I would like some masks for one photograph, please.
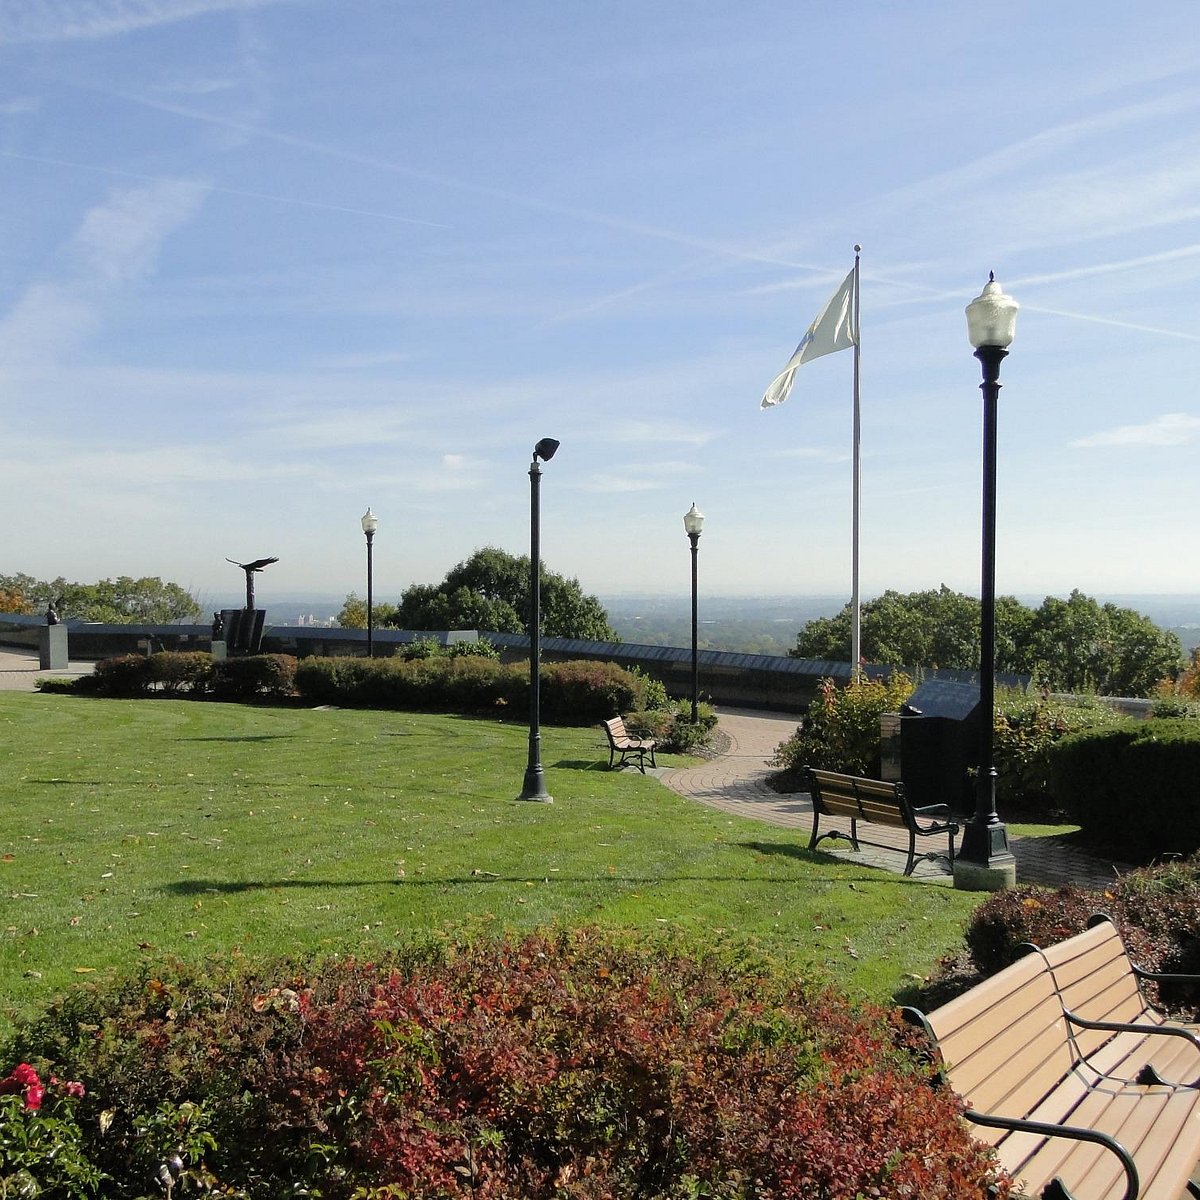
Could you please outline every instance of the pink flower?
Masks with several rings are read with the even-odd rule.
[[[35,1070],[28,1063],[19,1063],[4,1079],[0,1079],[0,1094],[13,1094],[23,1091],[24,1107],[35,1111],[40,1108],[46,1091]]]
[[[35,1070],[27,1063],[20,1063],[10,1072],[10,1077],[16,1080],[23,1086],[32,1086],[36,1085],[40,1086],[40,1080]]]

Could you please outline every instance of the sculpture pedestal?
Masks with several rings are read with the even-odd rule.
[[[39,627],[39,662],[41,670],[65,670],[68,666],[68,630],[66,625],[58,624]]]

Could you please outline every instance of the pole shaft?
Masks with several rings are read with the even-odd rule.
[[[372,555],[374,531],[366,531],[367,560],[367,658],[373,658],[373,566]]]
[[[1008,843],[1007,832],[996,811],[996,770],[994,760],[995,636],[996,486],[997,472],[997,419],[1000,366],[1008,351],[1000,346],[982,346],[975,352],[983,368],[982,390],[984,402],[980,643],[979,762],[975,793],[975,813],[965,826],[958,858],[965,863],[998,871],[1008,869],[1014,862]]]
[[[531,489],[531,532],[529,626],[530,648],[530,701],[528,757],[523,788],[520,799],[548,802],[552,799],[546,791],[543,768],[540,753],[540,472],[536,456],[529,470]]]
[[[698,546],[699,534],[688,534],[691,545],[691,688],[692,724],[698,723],[699,717],[698,709],[699,703],[698,650]]]

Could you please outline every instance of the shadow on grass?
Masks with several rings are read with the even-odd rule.
[[[381,887],[446,889],[451,887],[507,884],[570,885],[606,883],[623,886],[646,887],[662,884],[693,883],[756,885],[773,889],[788,881],[775,878],[752,880],[740,875],[709,875],[615,876],[603,872],[587,876],[502,875],[486,872],[477,875],[424,878],[390,878],[347,880],[315,879],[295,879],[228,881],[197,879],[166,884],[160,890],[175,896],[186,897],[209,894],[226,895],[289,889],[342,889]],[[883,869],[865,866],[860,874],[829,876],[811,873],[790,881],[801,888],[817,884],[870,883],[907,886],[917,882]],[[847,865],[834,858],[816,853],[808,859],[814,866]]]
[[[609,769],[604,762],[595,760],[561,759],[549,765],[556,769],[583,771],[605,771]]]
[[[296,736],[293,734],[262,734],[256,735],[205,736],[199,737],[182,737],[175,740],[182,741],[207,742],[242,743],[251,743],[290,739]]]

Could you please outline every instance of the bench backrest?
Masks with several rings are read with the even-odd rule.
[[[972,1109],[1020,1117],[1033,1111],[1040,1100],[1073,1069],[1073,1059],[1066,1022],[1050,970],[1039,954],[1029,954],[923,1018],[937,1040],[947,1081]],[[972,1132],[995,1143],[1005,1131],[980,1127]]]
[[[1141,992],[1133,966],[1119,932],[1110,921],[1106,920],[1064,941],[1038,950],[1051,970],[1065,1009],[1086,1020],[1135,1023],[1146,1021],[1148,1007]],[[1113,1035],[1108,1032],[1076,1028],[1075,1039],[1081,1054],[1089,1055]]]
[[[873,780],[811,768],[805,768],[812,788],[813,801],[825,815],[850,817],[877,823],[908,827],[911,822],[903,785]]]
[[[605,720],[604,725],[608,734],[610,739],[614,742],[620,742],[627,741],[628,737],[622,717],[619,716],[614,718]]]

